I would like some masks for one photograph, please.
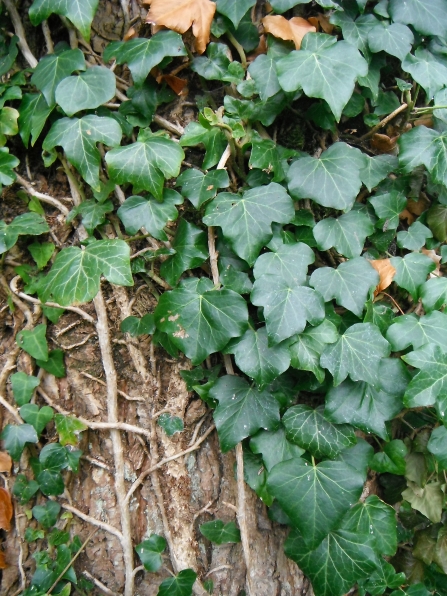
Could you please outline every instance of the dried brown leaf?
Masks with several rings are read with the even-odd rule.
[[[407,204],[407,208],[409,212],[417,216],[419,216],[428,209],[431,203],[430,201],[424,193],[422,193],[416,201],[410,197]]]
[[[335,26],[331,24],[328,16],[318,12],[317,16],[309,17],[308,21],[312,25],[316,27],[317,31],[321,30],[328,34],[332,34],[334,27]]]
[[[371,141],[371,145],[379,154],[386,153],[394,153],[396,150],[396,144],[399,136],[391,137],[387,135],[377,133],[373,135]]]
[[[436,269],[430,274],[432,275],[439,276],[440,274],[440,262],[443,258],[435,252],[437,251],[430,249],[423,248],[422,247],[421,252],[430,258],[436,265]]]
[[[2,551],[0,551],[0,569],[6,569],[8,566],[7,562],[6,564],[5,553]]]
[[[10,473],[12,465],[12,460],[8,453],[4,452],[0,452],[0,473]]]
[[[180,95],[185,87],[188,85],[186,80],[171,74],[164,74],[157,78],[157,82],[165,81],[170,88],[178,95]]]
[[[0,488],[0,528],[6,531],[10,531],[12,525],[10,524],[13,513],[13,507],[10,495],[8,491],[4,488]]]
[[[303,37],[309,32],[316,32],[316,27],[312,25],[309,21],[300,17],[294,17],[289,20],[285,19],[283,16],[275,15],[271,15],[263,18],[262,22],[266,32],[271,34],[274,36],[287,41],[293,41],[297,50],[300,49]]]
[[[123,38],[124,41],[127,41],[135,38],[138,37],[138,34],[135,28],[131,26],[125,34]]]
[[[413,213],[411,213],[411,211],[407,209],[404,209],[399,215],[399,219],[407,221],[408,225],[411,225],[415,220],[416,219]]]
[[[391,263],[390,259],[381,259],[377,260],[371,260],[370,263],[379,274],[380,279],[374,293],[375,296],[384,290],[392,283],[396,270]]]
[[[196,39],[196,49],[199,54],[204,52],[209,41],[211,24],[217,5],[209,0],[146,0],[145,4],[150,4],[150,9],[146,21],[157,26],[163,26],[183,34],[192,26],[192,32]]]

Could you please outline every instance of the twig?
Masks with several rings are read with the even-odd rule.
[[[247,571],[247,575],[246,579],[248,596],[254,596],[254,592],[252,588],[250,570],[251,570],[250,551],[250,545],[247,525],[246,520],[245,495],[244,464],[242,443],[241,442],[236,445],[237,482],[238,503],[237,518],[240,530],[243,553]]]
[[[378,130],[384,126],[400,113],[406,109],[407,109],[408,105],[407,103],[404,103],[395,110],[376,125],[367,133],[358,139],[356,140],[359,142],[363,141],[375,134]]]
[[[62,503],[62,508],[74,514],[81,519],[113,535],[119,539],[122,544],[123,537],[122,533],[118,529],[111,525],[85,514],[71,505]]]
[[[81,573],[90,580],[102,591],[108,596],[119,596],[119,595],[111,590],[106,586],[99,580],[92,575],[86,570],[85,570]]]
[[[172,123],[164,118],[158,115],[154,115],[153,120],[155,123],[164,128],[169,132],[177,136],[182,136],[184,133],[184,129],[181,125]]]
[[[212,569],[206,573],[205,578],[214,573],[221,570],[226,569],[232,569],[233,567],[234,566],[222,564],[224,565],[221,565]]]
[[[127,31],[129,27],[130,18],[129,5],[129,0],[120,0],[121,7],[123,12],[124,22],[124,33],[127,33]]]
[[[73,344],[66,346],[56,342],[63,350],[67,351],[86,344],[90,339],[92,337],[96,334],[94,333],[90,333],[83,340]]]
[[[69,214],[69,210],[57,199],[45,194],[39,192],[34,189],[31,184],[18,174],[16,172],[16,179],[24,188],[28,194],[41,200],[57,208],[66,216]]]
[[[136,396],[131,396],[122,391],[118,389],[117,391],[119,395],[123,396],[126,399],[130,401],[137,401],[141,402],[146,400],[142,397]],[[81,371],[80,374],[106,387],[106,383],[100,379],[97,378],[85,372]]]
[[[404,312],[395,299],[389,294],[383,291],[381,293],[390,298],[392,302],[393,302],[403,316],[405,314]]]
[[[142,571],[145,571],[145,567],[142,565],[141,565],[134,568],[133,573],[134,577],[138,572]]]
[[[49,26],[47,20],[43,20],[45,21],[42,21],[42,30],[47,48],[47,53],[50,54],[54,52],[54,46]]]
[[[215,228],[212,226],[208,226],[208,244],[210,259],[210,264],[213,280],[215,287],[219,287],[220,286],[218,266],[217,264],[218,254],[215,247]]]
[[[39,62],[37,60],[31,51],[26,40],[26,35],[24,30],[23,25],[16,7],[13,0],[2,0],[9,14],[16,34],[19,40],[18,43],[20,49],[26,61],[27,61],[31,68],[35,68]]]

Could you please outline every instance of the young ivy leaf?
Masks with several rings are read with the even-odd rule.
[[[334,246],[339,253],[349,258],[360,256],[365,242],[366,237],[373,233],[374,227],[369,218],[363,213],[356,211],[352,211],[335,219],[329,217],[322,220],[313,228],[313,234],[320,250],[327,250]]]
[[[99,0],[58,0],[58,3],[53,0],[34,0],[29,10],[29,16],[32,24],[36,26],[49,17],[53,13],[67,17],[80,32],[86,41],[90,41],[90,27],[98,6]]]
[[[166,434],[170,437],[179,432],[182,432],[184,428],[183,420],[180,417],[172,416],[168,413],[164,413],[159,416],[157,420],[158,425],[162,427]]]
[[[49,500],[43,505],[37,505],[33,507],[32,512],[35,519],[41,524],[44,529],[47,529],[51,527],[56,524],[57,517],[61,509],[61,505],[56,501]]]
[[[239,84],[245,75],[240,63],[231,61],[229,57],[228,46],[223,44],[213,42],[208,45],[206,55],[195,58],[191,66],[191,69],[207,80],[218,80]]]
[[[394,257],[390,259],[392,266],[397,270],[394,279],[397,285],[407,290],[416,302],[419,295],[419,287],[426,281],[428,274],[436,268],[436,264],[426,255],[414,252],[411,252],[403,258],[399,257]]]
[[[45,284],[41,293],[41,299],[45,302],[52,297],[54,301],[64,306],[76,303],[79,304],[87,302],[95,297],[99,289],[100,278],[103,274],[109,282],[119,285],[130,286],[134,283],[130,268],[130,250],[128,244],[121,239],[93,241],[83,250],[78,247],[71,247],[63,249],[58,253],[52,268],[45,279]]]
[[[181,163],[185,156],[183,151],[179,145],[171,140],[159,136],[151,135],[124,147],[113,149],[106,154],[106,160],[111,178],[118,184],[129,183],[134,184],[134,192],[146,190],[152,193],[156,199],[162,200],[163,194],[164,179],[174,177],[179,174]]]
[[[262,454],[262,458],[266,468],[269,472],[277,463],[291,459],[300,457],[304,453],[303,449],[287,440],[284,428],[280,427],[275,431],[270,431],[260,430],[250,441],[250,448],[253,453],[258,454]]]
[[[315,327],[309,327],[302,333],[294,337],[290,346],[291,360],[291,365],[298,370],[304,370],[312,372],[320,383],[323,383],[326,374],[320,364],[320,357],[327,344],[331,344],[336,342],[338,338],[338,334],[336,326],[326,318],[321,324]]]
[[[323,206],[345,211],[352,207],[361,187],[361,177],[360,173],[366,162],[358,149],[353,148],[342,142],[337,142],[322,153],[320,159],[309,156],[299,158],[291,165],[287,177],[289,190],[293,198],[297,199],[306,198],[311,198],[317,203]]]
[[[284,91],[293,92],[302,89],[308,97],[315,97],[323,99],[328,103],[338,122],[343,109],[353,94],[355,82],[359,76],[366,76],[368,71],[368,64],[355,47],[345,41],[337,42],[336,38],[323,33],[308,33],[302,41],[301,50],[292,52],[287,56],[278,61],[278,74],[280,85]]]
[[[54,413],[52,408],[48,406],[44,406],[41,408],[35,404],[26,404],[21,407],[19,411],[21,416],[25,421],[33,426],[38,436],[40,435],[48,423],[53,419]]]
[[[230,193],[221,193],[208,204],[203,222],[209,226],[220,226],[224,236],[229,242],[236,254],[252,265],[264,245],[268,243],[273,234],[271,228],[272,222],[283,223],[289,223],[294,217],[294,209],[293,202],[283,187],[276,183],[270,183],[269,185],[248,190],[241,196]]]
[[[34,242],[27,247],[37,265],[38,269],[42,269],[46,266],[54,252],[55,248],[54,244],[49,242],[45,243],[40,243]]]
[[[133,337],[147,334],[152,335],[155,330],[155,325],[154,316],[152,313],[148,313],[141,318],[133,316],[129,316],[122,320],[120,326],[120,330],[124,333],[129,333]]]
[[[265,253],[259,256],[254,265],[253,273],[256,280],[265,275],[275,275],[279,276],[289,283],[294,284],[304,285],[307,275],[308,266],[315,261],[315,256],[312,250],[306,244],[299,242],[300,243],[285,244],[281,242],[279,245],[274,247],[274,251]]]
[[[248,313],[246,303],[242,297],[230,290],[215,290],[212,281],[205,278],[199,279],[191,278],[182,281],[175,290],[162,294],[154,314],[157,328],[161,331],[168,334],[173,344],[183,351],[194,365],[198,365],[210,354],[221,350],[232,337],[238,337],[246,330],[248,319]]]
[[[62,378],[66,376],[66,373],[64,361],[64,351],[60,349],[56,349],[49,352],[47,360],[36,359],[36,364],[51,374],[58,378]]]
[[[96,190],[100,190],[99,169],[101,156],[95,144],[101,142],[109,146],[119,145],[122,135],[121,127],[114,119],[89,115],[82,118],[62,118],[54,123],[42,145],[44,150],[49,152],[57,146],[62,146],[70,162],[78,169],[84,180]]]
[[[433,236],[431,230],[419,221],[415,221],[409,228],[408,231],[401,231],[397,233],[397,243],[399,247],[414,251],[421,249],[425,245],[427,238],[432,238]]]
[[[1,438],[4,442],[4,448],[9,453],[13,460],[19,461],[26,443],[37,443],[39,439],[35,429],[32,425],[28,424],[15,425],[7,424],[1,435]]]
[[[73,416],[67,416],[59,414],[55,414],[55,422],[56,430],[59,436],[60,445],[77,445],[79,442],[79,433],[89,428],[84,423]]]
[[[382,358],[389,356],[390,348],[388,341],[384,339],[378,328],[373,323],[359,323],[351,326],[345,332],[335,343],[326,347],[320,358],[320,365],[330,371],[334,378],[334,386],[338,385],[349,375],[353,381],[365,381],[372,385],[379,385],[380,381],[379,370],[380,362]]]
[[[278,428],[280,419],[279,410],[279,403],[273,395],[267,390],[260,391],[247,383],[244,379],[232,375],[228,375],[218,379],[214,386],[209,390],[209,396],[220,402],[214,413],[214,418],[223,452],[227,452],[235,446],[246,437],[254,435],[258,430],[263,429],[274,431]]]
[[[39,324],[32,330],[23,330],[18,333],[16,337],[16,341],[17,345],[34,358],[44,360],[44,361],[48,360],[48,346],[46,338],[46,332],[47,326],[44,324]]]
[[[410,28],[400,23],[392,23],[391,25],[383,21],[379,21],[368,33],[368,45],[370,50],[374,53],[383,51],[402,60],[410,53],[414,39],[413,33]]]
[[[36,377],[28,375],[23,372],[18,372],[11,375],[11,383],[14,399],[19,406],[26,404],[30,401],[35,389],[40,383],[40,379]]]
[[[17,167],[20,162],[20,160],[14,156],[9,154],[9,148],[3,146],[0,150],[0,192],[3,185],[7,186],[11,184],[15,179],[15,174],[13,168]],[[2,240],[2,231],[0,228],[0,247],[3,243]]]
[[[144,541],[135,547],[135,549],[142,562],[145,569],[150,572],[154,573],[158,571],[162,565],[162,559],[161,555],[166,547],[166,541],[163,537],[153,534],[149,539]]]
[[[44,217],[36,213],[31,212],[29,213],[25,213],[14,218],[12,222],[8,225],[1,221],[0,222],[0,254],[7,251],[15,245],[18,239],[19,235],[39,235],[49,231],[49,227]],[[0,154],[0,163],[1,161],[1,152]]]
[[[181,185],[181,193],[198,209],[206,202],[216,196],[218,189],[229,187],[229,179],[227,171],[223,169],[219,170],[213,170],[205,174],[198,170],[192,168],[183,171],[177,179],[176,187]]]
[[[328,267],[320,268],[313,272],[310,279],[310,285],[316,289],[322,295],[324,300],[328,301],[335,298],[338,305],[343,306],[358,316],[361,316],[370,291],[378,285],[379,281],[379,275],[366,259],[359,257],[341,263],[336,270]]]
[[[177,32],[164,30],[158,32],[149,39],[139,38],[134,39],[124,42],[111,42],[104,51],[103,58],[106,63],[112,58],[116,59],[117,64],[122,64],[127,63],[130,70],[136,87],[141,87],[145,81],[150,71],[167,57],[182,56],[186,56],[186,50],[181,37]]]
[[[177,576],[165,579],[159,586],[158,596],[192,596],[192,591],[193,585],[198,575],[191,569],[186,569],[179,572]]]
[[[197,122],[192,122],[187,125],[184,133],[180,139],[180,146],[196,146],[200,144],[204,145],[206,153],[202,166],[205,169],[209,169],[218,163],[227,145],[227,140],[222,130],[217,127],[206,126]]]
[[[304,535],[307,548],[311,549],[317,547],[330,531],[337,527],[344,515],[355,501],[359,498],[363,488],[364,476],[351,466],[343,462],[326,460],[317,465],[313,465],[300,458],[295,458],[278,464],[272,468],[269,474],[267,486],[272,495],[277,498],[282,508],[289,517],[292,525],[300,530]]]
[[[59,84],[56,89],[55,96],[56,102],[64,111],[69,116],[86,109],[94,109],[107,102],[114,97],[116,90],[116,81],[114,73],[104,66],[93,66],[79,75],[66,77]]]
[[[219,545],[229,543],[237,543],[241,541],[240,532],[233,521],[225,524],[222,520],[212,520],[199,526],[200,531],[203,536],[212,542]]]

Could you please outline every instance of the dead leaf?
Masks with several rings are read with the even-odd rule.
[[[431,275],[439,276],[440,272],[440,262],[443,258],[434,251],[436,250],[430,250],[423,248],[422,247],[421,252],[430,258],[436,264],[436,268],[432,273],[431,271]]]
[[[123,37],[123,40],[126,41],[133,39],[138,36],[136,29],[134,27],[130,27]]]
[[[287,41],[293,41],[297,50],[300,49],[303,37],[309,32],[316,32],[316,27],[310,24],[310,22],[300,17],[293,17],[292,19],[288,20],[279,15],[271,15],[263,18],[262,21],[265,31],[273,35],[274,36]]]
[[[332,34],[334,27],[335,26],[331,24],[328,16],[318,12],[317,16],[309,17],[308,21],[309,21],[311,25],[315,26],[318,31],[321,27],[321,30],[328,34]]]
[[[211,24],[217,5],[209,0],[146,0],[143,4],[149,4],[150,8],[146,22],[159,26],[163,26],[183,34],[192,26],[192,32],[196,39],[196,49],[198,53],[202,54],[205,50],[210,38],[210,32]]]
[[[408,221],[407,222],[409,226],[410,225],[415,221],[415,217],[414,216],[408,209],[404,209],[399,215],[399,219]]]
[[[5,559],[5,553],[2,551],[0,551],[0,569],[6,569],[8,566]]]
[[[156,79],[158,83],[165,81],[174,92],[178,95],[180,95],[185,87],[188,85],[186,80],[171,74],[164,74]]]
[[[6,531],[10,531],[11,527],[10,523],[13,513],[13,508],[11,498],[9,493],[5,488],[0,488],[0,528]]]
[[[12,465],[12,460],[8,453],[4,452],[0,452],[0,473],[10,473]]]
[[[374,295],[375,296],[381,292],[389,286],[393,280],[396,270],[392,264],[391,265],[390,259],[381,259],[377,260],[369,260],[370,263],[379,274],[380,279],[378,284],[375,290]]]
[[[430,204],[429,200],[424,193],[422,193],[417,200],[410,198],[407,203],[407,208],[409,212],[417,216],[419,216],[429,208]]]
[[[396,150],[396,145],[399,135],[393,137],[389,137],[388,135],[376,133],[373,136],[371,140],[371,145],[379,154],[386,153],[394,153]]]

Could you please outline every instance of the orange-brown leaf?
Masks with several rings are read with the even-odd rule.
[[[371,260],[370,263],[379,274],[380,279],[378,284],[375,290],[374,295],[378,294],[389,286],[393,280],[396,270],[392,264],[391,265],[390,259],[380,259],[378,260]]]
[[[171,74],[164,74],[157,78],[157,82],[165,81],[174,92],[178,95],[180,95],[187,84],[186,80]]]
[[[8,453],[4,452],[0,452],[0,473],[9,473],[11,470],[12,464],[12,460]]]
[[[396,144],[398,139],[398,135],[393,137],[390,137],[387,135],[377,133],[372,136],[371,142],[371,146],[379,153],[391,153],[395,152],[396,148]]]
[[[287,41],[293,41],[297,50],[300,49],[303,37],[309,32],[316,32],[316,28],[308,21],[300,17],[294,17],[289,20],[285,19],[283,16],[275,15],[276,16],[271,15],[263,18],[262,22],[266,32],[271,34],[274,36]]]
[[[418,199],[416,200],[410,198],[407,204],[407,208],[409,212],[417,216],[419,216],[428,209],[430,205],[430,201],[424,193],[421,193]]]
[[[146,0],[145,4],[150,4],[150,8],[146,22],[154,24],[158,26],[163,26],[183,34],[192,26],[192,31],[197,41],[196,46],[197,53],[203,53],[209,41],[211,24],[217,5],[209,0]]]
[[[6,531],[10,531],[11,527],[10,523],[13,513],[13,508],[11,498],[9,493],[5,488],[0,488],[0,528]]]
[[[5,553],[2,551],[0,551],[0,569],[6,569],[8,566],[7,562],[6,564]]]
[[[321,28],[324,32],[328,34],[332,34],[334,27],[335,26],[331,24],[328,16],[318,12],[317,16],[309,17],[308,21],[311,25],[315,26],[318,31]]]

